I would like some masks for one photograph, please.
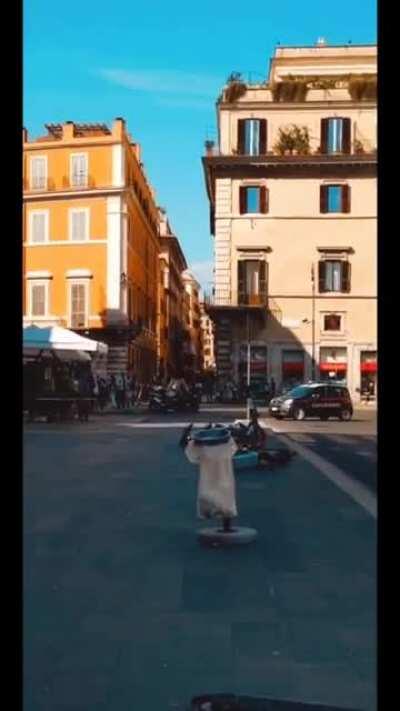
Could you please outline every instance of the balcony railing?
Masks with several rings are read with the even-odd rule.
[[[297,161],[302,160],[311,162],[317,158],[321,158],[325,161],[334,160],[360,159],[365,160],[377,155],[377,148],[361,150],[353,148],[350,153],[340,152],[330,153],[317,150],[310,150],[309,154],[304,154],[294,151],[284,155],[272,150],[258,154],[239,153],[236,148],[224,152],[217,146],[206,142],[205,150],[206,158],[221,157],[225,158],[248,159],[258,160],[259,159],[269,159],[275,162],[283,162],[289,160]]]
[[[250,294],[246,292],[218,289],[210,294],[205,294],[204,299],[205,304],[209,306],[244,307],[261,307],[268,308],[268,296],[266,293]]]

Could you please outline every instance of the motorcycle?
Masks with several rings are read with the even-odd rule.
[[[177,391],[174,389],[166,389],[161,386],[155,386],[152,390],[149,401],[149,410],[158,411],[165,413],[170,412],[186,411],[193,412],[198,412],[200,405],[200,398],[197,392],[193,390],[186,391]]]

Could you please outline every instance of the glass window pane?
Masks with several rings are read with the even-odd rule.
[[[343,148],[343,120],[334,118],[328,120],[328,137],[327,148],[329,153],[341,152]]]
[[[260,213],[260,188],[256,187],[250,187],[246,189],[246,196],[247,200],[246,211],[249,213]]]
[[[342,212],[342,186],[328,186],[328,212]]]
[[[245,121],[245,153],[249,155],[259,155],[260,133],[260,121],[251,119]]]
[[[341,262],[333,262],[333,291],[341,291]]]

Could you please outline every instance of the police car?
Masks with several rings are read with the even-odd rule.
[[[287,416],[299,421],[309,417],[318,417],[322,420],[326,420],[330,417],[336,417],[344,421],[351,420],[353,413],[353,407],[349,391],[344,385],[328,383],[308,383],[310,384],[299,385],[283,395],[272,400],[269,409],[271,415],[279,419]]]

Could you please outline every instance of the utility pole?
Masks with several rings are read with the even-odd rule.
[[[251,349],[250,334],[249,313],[247,309],[246,314],[247,341],[247,376],[246,380],[247,384],[247,403],[246,401],[247,409],[247,418],[249,421],[250,417],[251,402],[250,395],[250,377]]]
[[[312,295],[312,379],[314,382],[316,378],[315,347],[315,280],[314,265],[312,262],[311,269],[311,273]]]

